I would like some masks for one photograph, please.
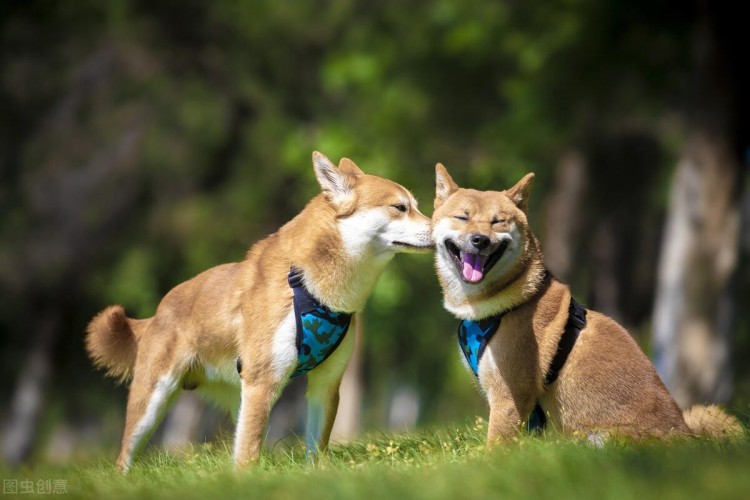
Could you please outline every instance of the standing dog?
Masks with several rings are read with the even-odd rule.
[[[88,326],[86,344],[93,362],[121,380],[131,379],[122,445],[116,465],[127,472],[135,453],[143,445],[181,389],[195,389],[234,414],[237,424],[234,448],[235,463],[240,466],[257,461],[271,408],[290,376],[308,373],[306,442],[309,455],[326,448],[338,404],[338,388],[353,348],[354,336],[345,336],[351,314],[361,310],[382,271],[396,253],[430,251],[430,219],[419,212],[415,199],[404,187],[392,181],[363,173],[354,163],[344,157],[336,167],[322,153],[313,153],[314,172],[322,190],[300,213],[277,232],[254,245],[242,262],[219,265],[175,287],[161,301],[154,316],[147,319],[127,319],[121,306],[110,306],[97,315]]]
[[[436,165],[436,194],[433,218],[433,237],[436,247],[436,269],[443,292],[445,308],[462,320],[459,330],[459,342],[467,364],[474,373],[489,402],[490,412],[488,431],[488,442],[512,437],[523,423],[533,427],[544,425],[545,421],[564,433],[587,432],[661,437],[674,434],[702,433],[717,436],[742,434],[739,422],[715,407],[695,407],[683,414],[643,352],[627,332],[611,318],[581,306],[572,299],[570,289],[547,273],[538,241],[531,231],[525,213],[534,175],[529,174],[507,191],[481,191],[459,188],[442,165]]]

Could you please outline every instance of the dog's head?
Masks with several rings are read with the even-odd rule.
[[[401,252],[429,252],[433,248],[431,236],[431,220],[418,210],[416,200],[406,188],[388,179],[366,174],[351,160],[343,158],[336,167],[329,159],[319,152],[313,152],[314,171],[326,201],[335,212],[338,226],[346,252],[353,257],[361,257],[377,255],[386,256]]]
[[[442,283],[463,290],[470,294],[477,293],[494,283],[501,281],[527,257],[527,244],[532,237],[526,217],[527,202],[535,174],[529,173],[514,186],[506,191],[481,191],[459,188],[442,164],[436,164],[436,194],[433,217],[433,237],[436,248],[436,265]]]

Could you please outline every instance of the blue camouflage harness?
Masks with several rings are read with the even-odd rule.
[[[291,376],[294,377],[305,374],[315,368],[332,354],[343,340],[351,322],[352,314],[332,311],[313,297],[304,285],[302,270],[291,266],[287,281],[293,292],[293,304],[295,316],[296,330],[297,366]],[[239,356],[236,362],[238,374],[242,372],[242,361]]]
[[[499,328],[502,318],[504,313],[477,321],[467,320],[461,320],[458,331],[458,339],[460,348],[464,355],[469,366],[477,378],[479,362],[488,343]],[[551,385],[557,378],[581,331],[586,326],[586,308],[577,303],[571,296],[568,320],[558,345],[558,349],[546,374],[544,381],[545,388]],[[538,401],[528,420],[528,431],[540,431],[546,425],[546,416]]]
[[[294,293],[293,298],[296,328],[297,365],[292,377],[305,374],[316,367],[331,355],[344,339],[350,325],[352,314],[343,312],[334,312],[313,297],[304,285],[302,270],[292,266],[288,276],[288,282]]]

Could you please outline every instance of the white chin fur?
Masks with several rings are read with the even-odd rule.
[[[358,311],[362,309],[375,283],[391,258],[397,253],[412,250],[408,247],[396,246],[391,243],[397,240],[414,246],[431,245],[429,224],[421,224],[402,219],[393,220],[384,208],[374,208],[367,210],[362,210],[337,222],[343,247],[351,262],[359,271],[354,272],[351,280],[340,288],[340,296],[332,299],[330,306],[337,306],[339,310]]]
[[[372,253],[378,253],[387,249],[382,239],[382,234],[388,224],[389,219],[385,213],[381,210],[371,209],[372,210],[361,211],[338,221],[338,227],[345,251],[353,259],[361,259]]]
[[[429,224],[424,224],[404,219],[392,219],[383,208],[375,208],[356,213],[351,216],[339,221],[339,231],[346,251],[352,259],[361,259],[370,254],[378,254],[384,252],[389,252],[393,254],[401,252],[417,252],[422,251],[419,247],[430,247],[432,242]],[[395,242],[400,242],[410,246],[393,244]],[[431,248],[427,248],[423,250],[428,252]]]

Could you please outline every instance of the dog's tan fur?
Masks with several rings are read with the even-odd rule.
[[[291,264],[303,270],[305,286],[321,302],[334,311],[359,312],[383,269],[396,252],[431,250],[430,220],[418,211],[414,197],[403,187],[386,179],[364,174],[352,161],[343,158],[337,167],[317,151],[312,158],[322,193],[311,200],[302,212],[278,231],[252,246],[243,262],[218,265],[175,287],[163,298],[154,317],[142,320],[127,318],[121,306],[109,306],[90,322],[86,342],[88,351],[96,366],[106,367],[111,375],[124,380],[131,379],[124,434],[117,464],[124,471],[181,388],[195,389],[236,414],[235,461],[240,465],[251,463],[259,456],[270,409],[296,365],[295,326],[292,303],[293,294],[286,280]],[[347,335],[336,351],[318,367],[308,373],[308,449],[313,452],[326,447],[338,403],[338,387],[353,347],[353,335]],[[243,366],[240,378],[235,367],[238,356]]]
[[[716,407],[697,407],[682,413],[645,355],[627,331],[609,317],[591,310],[587,314],[587,322],[555,382],[546,388],[543,381],[556,352],[567,321],[571,294],[568,286],[547,275],[539,243],[529,226],[525,212],[534,176],[530,173],[509,190],[498,192],[459,188],[442,164],[436,166],[436,195],[433,222],[437,272],[443,290],[445,307],[459,318],[477,320],[505,312],[498,330],[489,342],[479,363],[479,383],[488,400],[490,409],[488,442],[511,438],[527,419],[538,400],[547,415],[548,425],[564,433],[573,434],[578,432],[662,437],[698,433],[714,436],[738,436],[744,433],[738,421]],[[447,239],[463,252],[480,253],[471,243],[471,236],[486,235],[492,243],[480,252],[490,256],[503,240],[511,241],[502,257],[475,284],[467,281],[446,246]]]

